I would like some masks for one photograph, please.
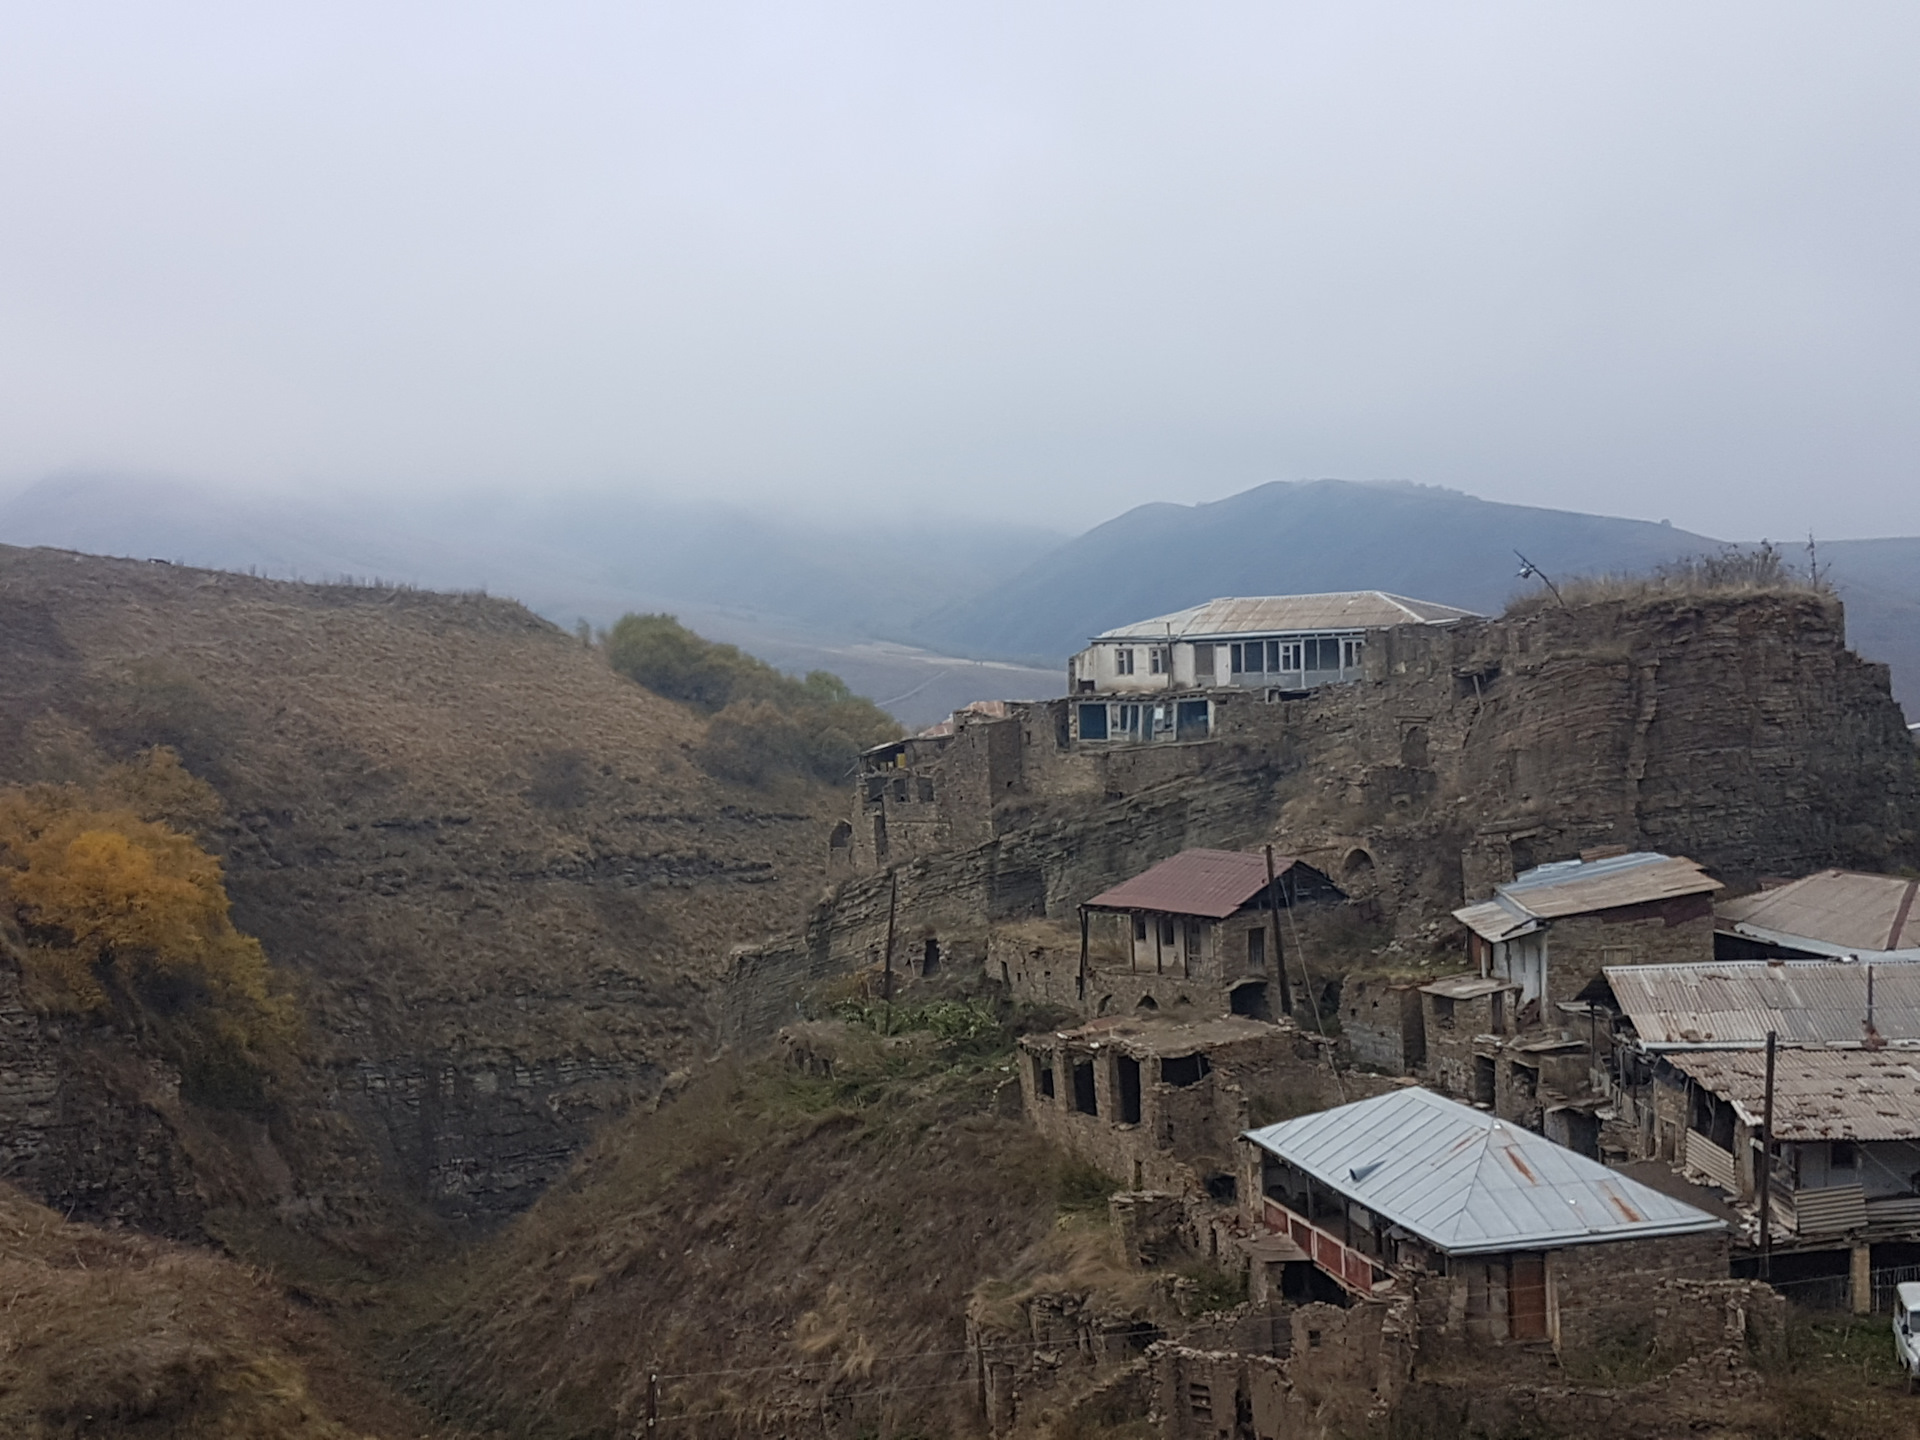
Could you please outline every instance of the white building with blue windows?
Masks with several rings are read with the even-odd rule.
[[[1477,616],[1469,610],[1373,591],[1328,594],[1218,599],[1181,611],[1103,632],[1068,663],[1069,694],[1141,695],[1239,686],[1301,691],[1362,676],[1367,633],[1396,626],[1447,624]]]

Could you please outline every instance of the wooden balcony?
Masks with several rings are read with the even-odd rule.
[[[1270,1197],[1264,1198],[1263,1220],[1268,1230],[1278,1235],[1284,1235],[1320,1269],[1353,1295],[1370,1297],[1391,1292],[1394,1286],[1393,1276],[1372,1259]]]

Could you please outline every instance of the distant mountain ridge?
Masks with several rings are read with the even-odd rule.
[[[1518,579],[1519,553],[1556,579],[1582,574],[1646,571],[1670,560],[1717,550],[1728,542],[1658,523],[1486,501],[1457,491],[1409,484],[1320,481],[1269,483],[1216,502],[1187,506],[1159,503],[1137,507],[1067,543],[1002,583],[960,600],[924,619],[914,631],[921,644],[961,652],[1061,661],[1104,630],[1227,596],[1299,594],[1376,589],[1492,614],[1530,583]],[[1820,543],[1816,561],[1847,604],[1850,641],[1860,653],[1893,666],[1895,692],[1912,716],[1920,717],[1920,539],[1898,538]]]
[[[989,522],[872,517],[804,521],[740,507],[680,504],[632,496],[490,497],[407,501],[230,497],[184,484],[72,476],[46,481],[0,505],[0,540],[311,578],[350,574],[512,595],[559,624],[606,623],[627,610],[668,610],[705,635],[733,643],[790,672],[830,668],[916,726],[977,698],[1043,698],[1064,685],[1064,661],[1094,633],[1224,596],[1378,589],[1494,614],[1519,590],[1517,550],[1552,576],[1640,571],[1726,542],[1659,523],[1488,501],[1458,491],[1398,482],[1276,481],[1209,504],[1144,504],[1071,539],[1039,528]],[[1893,666],[1895,695],[1920,719],[1920,538],[1821,542],[1817,560],[1848,606],[1850,640],[1860,653]]]

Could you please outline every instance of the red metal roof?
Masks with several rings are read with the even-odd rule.
[[[1193,849],[1182,852],[1085,902],[1088,909],[1143,910],[1221,919],[1232,915],[1261,892],[1268,880],[1264,853]],[[1296,863],[1295,857],[1274,856],[1275,874],[1280,875]]]

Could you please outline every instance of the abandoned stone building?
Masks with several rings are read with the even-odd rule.
[[[1067,690],[1072,696],[1093,693],[1146,697],[1231,686],[1252,686],[1301,691],[1362,676],[1368,634],[1407,625],[1443,625],[1478,616],[1468,610],[1372,591],[1327,594],[1217,599],[1187,609],[1103,632],[1069,662]],[[1079,727],[1082,739],[1143,738],[1143,710],[1161,709],[1166,728],[1178,728],[1177,708],[1119,704],[1119,724],[1109,724],[1105,734],[1084,716]]]
[[[1247,1208],[1270,1232],[1287,1237],[1319,1272],[1355,1302],[1405,1294],[1415,1298],[1425,1335],[1471,1343],[1546,1341],[1556,1347],[1591,1347],[1640,1326],[1646,1312],[1635,1302],[1675,1280],[1718,1281],[1729,1276],[1726,1222],[1499,1118],[1420,1088],[1410,1087],[1247,1132]]]
[[[1560,1006],[1585,1004],[1581,997],[1606,967],[1648,963],[1681,963],[1712,958],[1714,915],[1711,895],[1723,887],[1692,860],[1649,852],[1604,854],[1591,852],[1581,858],[1536,866],[1495,889],[1491,899],[1453,912],[1470,929],[1470,954],[1481,974],[1517,985],[1514,1029],[1557,1025]]]
[[[1191,1022],[1136,1016],[1096,1020],[1073,1030],[1023,1037],[1020,1081],[1025,1114],[1039,1132],[1133,1190],[1234,1200],[1238,1136],[1264,1111],[1277,1106],[1319,1108],[1337,1094],[1327,1044],[1286,1022],[1274,1025],[1234,1016]]]
[[[1126,988],[1130,1008],[1156,1009],[1181,1000],[1209,1009],[1266,1020],[1291,1009],[1285,939],[1278,929],[1296,908],[1336,904],[1346,897],[1324,874],[1293,857],[1246,852],[1188,849],[1088,899],[1082,907],[1086,931],[1100,921],[1119,930],[1105,950],[1125,957],[1100,977],[1104,985]]]
[[[1725,960],[1784,958],[1856,958],[1862,960],[1920,960],[1920,910],[1914,902],[1920,893],[1920,879],[1827,869],[1788,883],[1763,886],[1757,893],[1716,903],[1715,958]]]

